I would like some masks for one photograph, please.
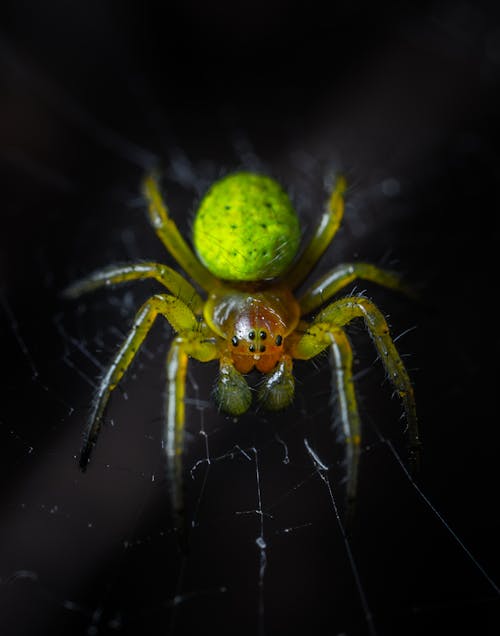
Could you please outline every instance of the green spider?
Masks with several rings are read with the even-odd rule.
[[[363,296],[347,296],[326,304],[335,295],[358,277],[401,291],[408,291],[397,274],[364,262],[339,264],[297,297],[293,293],[306,278],[328,246],[340,225],[344,210],[345,178],[338,179],[314,234],[299,256],[300,230],[297,216],[287,195],[277,182],[267,176],[239,171],[214,183],[202,200],[194,220],[193,239],[197,257],[179,232],[162,198],[156,176],[150,173],[143,180],[143,192],[148,204],[149,220],[161,241],[179,265],[206,294],[205,300],[186,279],[167,265],[150,262],[114,265],[97,271],[67,288],[64,294],[72,299],[99,287],[140,279],[155,279],[171,293],[156,294],[146,301],[137,313],[132,327],[100,383],[85,434],[79,464],[85,470],[97,440],[109,398],[134,358],[158,315],[165,317],[176,333],[167,357],[167,406],[163,438],[173,510],[178,521],[183,512],[182,463],[185,416],[185,389],[188,360],[192,358],[204,362],[219,360],[220,372],[215,385],[215,400],[221,410],[234,416],[242,415],[250,406],[253,395],[243,375],[255,369],[265,375],[258,389],[258,399],[266,409],[279,410],[289,406],[294,396],[293,359],[309,360],[329,348],[338,390],[338,405],[347,455],[347,499],[353,502],[356,492],[361,436],[360,421],[353,381],[353,353],[344,327],[354,319],[362,317],[388,375],[402,401],[407,419],[411,457],[416,458],[419,440],[414,394],[408,374],[391,338],[385,318],[372,301]]]

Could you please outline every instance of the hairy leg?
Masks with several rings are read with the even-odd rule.
[[[345,326],[354,319],[359,317],[363,319],[373,341],[390,380],[402,401],[408,425],[409,445],[409,458],[412,468],[415,469],[419,458],[420,443],[414,393],[409,376],[390,335],[388,325],[380,311],[369,299],[362,297],[347,297],[334,302],[321,311],[301,339],[295,344],[294,357],[311,357],[325,349],[325,342],[332,328]]]
[[[353,354],[351,346],[343,329],[338,328],[330,330],[331,344],[331,351],[338,394],[339,414],[346,447],[347,477],[347,485],[346,489],[348,500],[354,500],[356,495],[358,476],[359,460],[361,444],[361,429],[359,413],[356,399],[353,378]]]
[[[299,286],[316,264],[332,240],[338,229],[342,220],[344,212],[344,194],[347,186],[344,177],[340,176],[337,180],[333,191],[328,202],[326,211],[323,214],[314,235],[305,249],[297,262],[284,277],[285,284],[293,289]]]
[[[93,272],[87,276],[73,283],[63,291],[63,296],[67,298],[76,298],[86,293],[93,291],[102,287],[135,280],[152,279],[156,280],[195,312],[200,313],[204,302],[192,285],[173,269],[165,265],[152,262],[141,262],[119,265],[111,265]]]
[[[344,441],[346,445],[347,482],[346,491],[349,503],[355,499],[357,487],[359,461],[361,442],[361,427],[353,380],[353,352],[345,331],[339,327],[332,326],[318,334],[318,338],[310,339],[307,333],[302,339],[298,340],[292,352],[293,356],[302,359],[308,359],[313,357],[328,346],[330,346],[335,382],[338,395],[338,409]],[[322,341],[319,351],[317,339]]]
[[[202,265],[180,233],[169,213],[168,209],[160,193],[158,181],[154,174],[147,174],[143,182],[143,191],[148,203],[148,217],[157,235],[169,252],[186,273],[206,291],[210,291],[218,284],[218,280]]]
[[[166,417],[163,438],[163,446],[167,461],[167,477],[170,490],[171,505],[174,516],[174,523],[180,535],[181,540],[185,541],[186,529],[184,521],[183,474],[183,462],[185,415],[185,392],[187,368],[189,357],[205,362],[212,360],[218,357],[217,349],[215,344],[203,338],[201,334],[193,332],[185,332],[174,339],[169,351],[166,364],[167,372],[167,392]]]
[[[402,278],[398,273],[380,268],[372,264],[360,262],[361,263],[344,263],[338,265],[307,289],[299,299],[301,315],[305,315],[315,310],[356,279],[363,279],[404,293],[411,297],[416,297],[415,291],[402,282]]]
[[[158,315],[164,316],[176,331],[194,331],[198,325],[195,315],[183,302],[172,296],[160,294],[147,300],[137,313],[132,327],[113,359],[99,386],[89,420],[80,457],[80,468],[85,470],[89,461],[92,450],[96,443],[101,427],[104,413],[111,394],[127,370]]]

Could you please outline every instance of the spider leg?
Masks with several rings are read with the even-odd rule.
[[[185,392],[187,368],[189,357],[205,362],[218,357],[216,345],[198,332],[185,332],[178,335],[174,340],[170,348],[167,358],[167,393],[166,418],[163,436],[163,447],[165,451],[167,460],[167,478],[170,489],[171,504],[174,517],[174,524],[182,541],[186,539],[186,530],[184,521],[183,476],[183,455],[185,416]]]
[[[64,297],[73,299],[102,287],[127,282],[134,280],[155,279],[196,313],[200,313],[203,306],[203,301],[192,285],[173,269],[165,265],[152,262],[142,262],[119,265],[111,265],[95,271],[89,275],[73,283],[62,292]]]
[[[360,263],[342,263],[335,267],[312,285],[300,296],[299,300],[301,315],[305,315],[317,309],[324,303],[329,300],[342,289],[356,279],[363,279],[404,293],[411,297],[416,297],[414,290],[403,282],[401,277],[398,273],[380,268],[368,263],[358,262]]]
[[[372,339],[389,378],[402,401],[408,425],[409,447],[409,460],[413,471],[418,466],[420,443],[414,393],[409,376],[390,335],[387,323],[380,311],[369,299],[362,297],[346,297],[332,303],[320,312],[311,325],[304,334],[294,345],[292,356],[299,358],[310,358],[324,350],[329,342],[330,334],[333,328],[343,327],[354,319],[359,317],[363,319]]]
[[[202,265],[184,239],[170,215],[167,207],[161,195],[156,174],[150,173],[143,179],[143,191],[148,203],[148,217],[157,235],[169,252],[186,273],[207,292],[217,286],[218,280]]]
[[[297,288],[307,276],[318,261],[332,240],[338,229],[342,220],[344,212],[344,195],[346,188],[346,182],[344,177],[340,176],[337,180],[333,191],[328,202],[326,211],[323,214],[314,235],[298,260],[284,277],[284,283],[292,289]]]
[[[357,488],[359,460],[361,443],[361,430],[359,413],[355,393],[352,368],[353,362],[353,352],[344,329],[337,328],[330,331],[332,360],[334,369],[338,395],[340,417],[346,448],[347,476],[347,497],[350,502],[355,499]]]
[[[305,359],[311,358],[329,345],[331,352],[331,360],[333,367],[338,397],[338,408],[344,441],[346,445],[347,482],[346,491],[348,504],[352,505],[356,495],[361,441],[361,426],[353,379],[353,352],[345,331],[341,327],[327,326],[321,333],[320,337],[322,344],[318,351],[318,344],[315,339],[311,340],[307,332],[296,344],[292,352],[293,357]]]
[[[81,469],[85,471],[100,431],[103,417],[109,398],[131,363],[158,315],[164,316],[176,331],[194,331],[198,329],[199,325],[193,312],[179,299],[165,294],[158,294],[147,300],[137,313],[132,327],[113,359],[99,386],[84,437],[84,441],[79,462]]]
[[[327,321],[342,327],[357,317],[362,317],[372,339],[389,378],[402,401],[407,421],[410,446],[410,459],[412,463],[416,463],[418,459],[418,452],[421,445],[420,441],[413,388],[409,376],[390,335],[389,328],[385,319],[380,311],[372,301],[363,297],[347,297],[334,302],[319,313],[314,322],[319,323]]]

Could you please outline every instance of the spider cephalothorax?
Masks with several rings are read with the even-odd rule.
[[[297,326],[300,315],[300,309],[297,302],[288,290],[275,286],[269,285],[258,291],[240,290],[222,286],[210,295],[204,310],[204,317],[210,327],[228,342],[228,355],[232,358],[235,368],[242,373],[247,373],[254,367],[264,373],[270,372],[283,353],[285,337]]]
[[[336,266],[297,298],[295,291],[308,275],[330,243],[340,224],[343,214],[344,179],[340,177],[310,241],[297,257],[300,236],[298,218],[287,195],[277,182],[266,176],[240,171],[215,182],[201,202],[193,227],[196,256],[178,231],[161,196],[156,176],[148,174],[142,183],[150,222],[167,249],[181,267],[207,296],[204,300],[190,282],[168,266],[152,262],[109,266],[70,286],[65,293],[70,298],[105,285],[147,278],[156,279],[170,293],[160,293],[150,298],[137,313],[131,330],[116,354],[99,387],[80,456],[80,467],[85,469],[98,436],[109,397],[129,366],[157,316],[166,317],[176,333],[167,358],[168,388],[164,445],[174,511],[180,524],[182,505],[182,461],[185,415],[185,385],[188,360],[193,358],[202,362],[218,359],[220,369],[214,393],[219,409],[233,415],[242,415],[250,406],[253,397],[244,375],[254,369],[264,375],[258,389],[258,398],[263,406],[271,410],[282,409],[290,404],[294,394],[293,359],[311,359],[329,348],[338,392],[338,408],[347,451],[347,495],[351,500],[355,497],[361,438],[360,421],[353,381],[353,354],[344,327],[357,317],[363,319],[389,378],[403,403],[407,419],[412,457],[417,453],[419,441],[413,389],[406,370],[393,342],[385,319],[374,303],[365,297],[347,296],[330,300],[355,279],[362,278],[402,291],[406,290],[398,275],[367,263],[346,263]]]

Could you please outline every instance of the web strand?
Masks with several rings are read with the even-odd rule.
[[[330,482],[328,478],[328,467],[322,462],[317,454],[310,445],[307,439],[304,439],[304,444],[307,451],[310,456],[317,473],[327,488],[334,511],[336,520],[341,533],[347,555],[353,575],[360,599],[368,629],[371,636],[377,636],[377,631],[374,624],[373,615],[369,606],[367,599],[359,573],[345,528],[342,522]]]

